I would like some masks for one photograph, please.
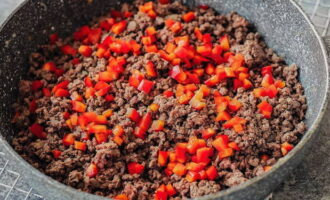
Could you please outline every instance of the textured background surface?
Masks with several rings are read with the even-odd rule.
[[[330,137],[327,133],[330,126],[330,117],[324,119],[323,126],[320,131],[319,136],[315,143],[311,153],[300,166],[289,178],[273,195],[273,199],[279,200],[300,199],[323,200],[330,199],[330,152],[327,150],[330,149]],[[16,168],[14,163],[3,159],[1,151],[2,151],[0,143],[0,200],[5,199],[44,199],[36,194],[34,190],[29,186],[28,181],[21,178],[19,174],[20,170]],[[314,23],[318,26],[318,30],[321,34],[325,35],[330,32],[325,28],[328,23],[329,25],[330,9],[330,0],[301,0],[300,2],[310,16],[313,17]],[[4,19],[22,0],[0,0],[0,21],[1,23]],[[315,6],[316,3],[322,5],[318,7]]]

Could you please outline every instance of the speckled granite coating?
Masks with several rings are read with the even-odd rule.
[[[301,68],[301,80],[305,88],[309,107],[306,120],[309,130],[302,141],[287,157],[283,159],[268,173],[235,188],[230,189],[213,196],[202,198],[207,199],[218,197],[217,199],[258,199],[264,197],[277,186],[307,153],[312,140],[318,133],[316,129],[320,113],[324,112],[324,102],[328,85],[328,71],[326,64],[323,45],[305,18],[289,0],[274,0],[270,1],[258,0],[210,0],[201,2],[206,3],[219,10],[227,12],[233,10],[246,17],[257,26],[258,30],[265,36],[266,42],[280,54],[285,56],[288,63],[296,62]],[[26,69],[25,62],[28,53],[35,49],[37,45],[43,42],[54,25],[61,33],[67,33],[93,15],[101,13],[103,9],[115,2],[113,1],[94,0],[92,4],[88,4],[86,0],[41,0],[39,1],[30,1],[11,20],[0,34],[0,45],[4,48],[0,49],[0,77],[2,81],[0,88],[0,133],[8,139],[13,132],[9,124],[10,105],[14,102],[17,82]],[[32,180],[31,185],[38,189],[41,194],[46,194],[49,199],[101,199],[97,197],[75,191],[50,179],[33,169],[14,152],[11,158],[16,160],[25,176]],[[279,191],[277,199],[283,199]],[[91,5],[95,9],[89,9]]]

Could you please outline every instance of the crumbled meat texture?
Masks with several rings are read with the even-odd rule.
[[[93,98],[86,101],[87,111],[93,111],[100,114],[110,107],[114,112],[108,122],[109,127],[119,124],[123,126],[125,131],[124,146],[119,146],[111,140],[107,143],[99,144],[94,139],[87,142],[87,151],[83,152],[63,145],[61,140],[70,130],[66,127],[62,113],[71,110],[70,98],[50,97],[42,97],[41,92],[31,92],[32,79],[42,80],[44,87],[51,88],[60,81],[69,80],[68,89],[70,93],[76,92],[83,94],[85,87],[83,80],[87,75],[95,81],[98,73],[106,69],[107,60],[95,57],[80,57],[81,63],[73,66],[69,55],[58,54],[58,47],[72,40],[68,39],[60,40],[54,44],[41,46],[40,51],[31,55],[29,60],[30,68],[28,78],[19,83],[19,101],[13,106],[20,114],[14,122],[19,130],[12,141],[12,145],[18,153],[35,167],[55,179],[80,190],[104,196],[111,197],[124,193],[131,199],[152,199],[155,191],[161,184],[171,183],[179,193],[174,199],[187,199],[210,194],[239,184],[264,172],[263,166],[275,164],[282,156],[281,144],[285,142],[296,144],[306,129],[303,119],[307,108],[302,86],[298,80],[298,67],[294,65],[289,66],[269,48],[247,20],[235,13],[220,16],[212,9],[196,9],[196,20],[184,25],[181,33],[190,34],[193,42],[197,42],[193,33],[196,26],[203,32],[211,33],[214,39],[226,34],[230,36],[231,52],[244,54],[247,67],[249,67],[252,81],[257,87],[261,82],[260,68],[267,65],[273,65],[274,77],[285,81],[286,85],[275,98],[261,97],[273,106],[273,114],[271,119],[266,119],[256,111],[259,102],[251,92],[241,88],[236,92],[229,90],[227,84],[220,84],[217,88],[222,95],[228,95],[240,101],[243,105],[237,115],[247,120],[246,128],[243,133],[238,134],[231,130],[223,130],[220,123],[214,123],[214,104],[212,99],[206,99],[208,106],[197,113],[190,105],[180,105],[175,97],[164,97],[161,92],[174,89],[176,82],[167,75],[171,65],[157,54],[148,53],[137,56],[126,56],[127,62],[123,78],[111,83],[111,92],[115,97],[114,102],[107,102],[101,97]],[[214,128],[221,134],[225,134],[241,148],[233,157],[222,159],[216,158],[212,162],[219,172],[219,177],[214,181],[203,180],[191,183],[184,178],[173,175],[168,177],[157,164],[157,154],[159,150],[173,150],[175,143],[179,141],[186,142],[190,136],[198,135],[204,128]],[[162,48],[175,36],[164,26],[164,20],[170,18],[181,21],[181,14],[189,10],[180,3],[176,1],[167,5],[156,5],[157,18],[153,20],[140,11],[129,18],[127,28],[122,37],[139,41],[144,34],[144,29],[152,25],[158,28],[157,45]],[[166,128],[158,133],[149,131],[145,140],[137,138],[133,135],[135,124],[126,117],[127,108],[135,108],[141,113],[145,113],[152,102],[161,105],[155,117],[166,121]],[[154,62],[159,75],[155,80],[156,84],[150,95],[145,94],[128,85],[127,80],[131,71],[137,69],[145,73],[144,65],[150,60]],[[50,73],[46,73],[40,68],[47,60],[52,60],[60,67],[67,71],[59,78]],[[47,136],[46,140],[37,139],[26,129],[35,121],[44,125]],[[128,162],[138,162],[145,166],[144,174],[129,174],[126,168]],[[98,176],[91,178],[85,175],[85,171],[91,162],[95,163],[99,169]],[[132,4],[124,4],[121,11],[134,10],[144,2],[139,0]],[[36,98],[38,107],[32,118],[29,111],[29,103]],[[71,130],[77,140],[83,136],[84,131],[78,127]],[[52,154],[52,149],[59,149],[63,153],[56,160]],[[259,159],[262,154],[268,154],[270,159],[266,161]],[[81,44],[74,41],[73,46],[77,47]],[[104,33],[103,38],[109,33]]]

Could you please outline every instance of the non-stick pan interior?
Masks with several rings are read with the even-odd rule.
[[[30,53],[37,49],[38,44],[46,43],[49,33],[58,32],[62,36],[69,34],[77,27],[86,23],[94,17],[106,12],[120,1],[98,0],[29,0],[8,20],[0,33],[0,117],[0,133],[8,140],[15,134],[10,124],[12,110],[11,105],[16,101],[18,82],[28,69],[27,60]],[[288,64],[295,63],[300,67],[300,79],[305,89],[308,105],[306,120],[309,130],[305,137],[311,137],[315,129],[315,122],[323,109],[328,85],[328,70],[326,66],[326,59],[324,49],[315,31],[296,6],[290,0],[274,0],[270,1],[256,0],[211,0],[195,1],[187,0],[187,4],[207,4],[222,13],[227,13],[231,11],[236,11],[251,21],[262,35],[270,47],[274,48],[277,53],[285,58]],[[276,186],[283,178],[302,158],[309,144],[304,142],[304,146],[298,147],[298,153],[277,170],[277,174],[273,173],[257,183],[252,185],[248,183],[238,192],[233,193],[226,197],[239,199],[243,194],[245,199],[264,196]],[[49,189],[48,193],[57,196],[55,191]],[[47,184],[40,186],[39,182],[39,188],[45,188]],[[73,194],[72,190],[65,191]],[[254,193],[249,192],[252,188]]]

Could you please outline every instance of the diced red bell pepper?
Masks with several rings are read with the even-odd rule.
[[[32,100],[29,105],[29,110],[30,114],[33,114],[37,108],[37,105],[36,100]]]
[[[234,152],[232,148],[227,148],[222,150],[221,150],[218,155],[219,155],[220,160],[221,159],[229,157],[235,154],[234,153]]]
[[[96,142],[99,144],[103,143],[108,141],[108,134],[106,133],[98,132],[94,131],[96,132],[95,135]],[[96,126],[95,124],[94,126]]]
[[[174,53],[175,48],[176,50],[176,45],[174,43],[170,42],[168,42],[165,47],[164,49],[167,53],[172,54],[170,53]]]
[[[111,139],[119,146],[121,146],[122,145],[124,141],[121,137],[117,136],[115,136]]]
[[[171,90],[167,90],[163,92],[163,94],[165,97],[169,97],[168,98],[173,96],[174,94]]]
[[[94,88],[88,87],[87,89],[86,87],[85,95],[84,95],[86,99],[88,99],[94,96],[95,95],[95,91]]]
[[[60,88],[56,90],[54,94],[56,97],[66,97],[70,96],[70,93],[65,89]]]
[[[51,91],[47,88],[42,88],[42,92],[45,97],[50,97],[51,95]]]
[[[85,25],[85,26],[80,27],[78,31],[74,32],[73,36],[74,40],[80,40],[80,41],[86,38],[90,32],[91,30],[89,26]]]
[[[253,86],[250,80],[246,79],[244,79],[243,82],[243,88],[245,89],[249,89]]]
[[[209,63],[210,64],[207,64],[205,71],[206,73],[210,75],[214,75],[215,73],[215,68],[213,64]]]
[[[202,92],[204,97],[209,96],[210,92],[211,94],[211,89],[205,85],[200,85],[200,89]]]
[[[150,26],[148,27],[147,27],[145,32],[146,32],[147,35],[153,35],[157,34],[157,32],[155,28],[156,27]]]
[[[171,163],[176,162],[176,153],[174,152],[169,152],[169,158],[170,162],[173,162]]]
[[[61,47],[61,50],[63,54],[68,55],[75,56],[77,52],[78,51],[71,46],[69,45],[65,45]]]
[[[98,91],[103,89],[110,88],[110,85],[103,81],[100,81],[96,83],[94,87],[95,90]]]
[[[167,164],[169,153],[166,151],[159,151],[158,156],[158,165],[161,166],[166,166]]]
[[[33,124],[29,127],[29,131],[35,136],[40,139],[46,139],[47,137],[46,133],[44,131],[43,127],[40,125],[36,123]]]
[[[130,108],[129,110],[128,108],[127,115],[132,121],[133,121],[137,123],[140,121],[141,117],[139,113],[138,113],[136,109]]]
[[[203,35],[199,28],[195,27],[194,32],[195,35],[198,40],[201,41],[203,40]]]
[[[169,4],[170,2],[170,0],[158,0],[160,4]]]
[[[209,6],[204,4],[205,5],[199,5],[198,7],[201,9],[205,10],[209,9]]]
[[[87,76],[86,78],[85,76],[84,82],[86,87],[93,87],[94,85],[91,78]]]
[[[187,78],[187,76],[185,72],[178,66],[174,66],[170,71],[169,74],[171,77],[181,83],[184,82]]]
[[[140,83],[137,89],[147,94],[149,94],[153,87],[155,83],[152,81],[146,80],[148,79],[143,79]]]
[[[210,162],[210,158],[209,157],[213,155],[213,149],[209,147],[201,147],[203,148],[199,148],[196,153],[196,161],[199,163],[204,163],[206,164]]]
[[[90,57],[91,56],[93,51],[91,47],[84,45],[82,45],[78,48],[78,52],[82,55],[86,57]]]
[[[204,139],[208,139],[215,135],[216,131],[212,128],[208,128],[208,129],[202,131],[202,136]]]
[[[144,171],[144,167],[143,165],[136,162],[132,162],[128,164],[127,167],[129,173],[132,174],[140,174]]]
[[[222,121],[226,121],[231,119],[231,116],[228,112],[224,111],[219,111],[215,119],[216,122]]]
[[[158,51],[158,49],[156,45],[147,45],[149,46],[145,46],[145,51],[148,53],[157,53]]]
[[[206,180],[208,178],[205,170],[203,170],[199,172],[199,179],[202,180]]]
[[[186,91],[187,90],[188,90],[193,92],[197,90],[199,88],[194,84],[188,84],[184,86]]]
[[[226,128],[231,128],[235,125],[240,124],[245,124],[246,122],[246,120],[242,118],[236,116],[230,119],[230,120],[223,124],[223,127]]]
[[[70,82],[66,80],[64,81],[63,81],[59,83],[53,87],[52,92],[55,93],[58,89],[63,88],[61,89],[66,89]]]
[[[126,196],[128,195],[122,194],[120,194],[116,196],[112,199],[117,200],[128,200],[130,199]]]
[[[117,23],[112,26],[111,30],[114,34],[118,34],[117,35],[121,33],[125,30],[127,25],[127,21],[123,20],[124,21],[121,21]]]
[[[39,80],[36,80],[32,82],[31,87],[32,91],[36,91],[42,88],[43,86],[43,82]]]
[[[240,149],[237,143],[235,142],[230,142],[229,144],[228,142],[228,147],[229,147],[237,151],[241,150]]]
[[[173,171],[173,173],[179,176],[183,176],[185,175],[187,171],[185,165],[184,165],[181,163],[177,163],[174,168]]]
[[[212,87],[220,83],[219,77],[216,75],[211,76],[208,80],[207,80],[203,83],[206,83],[204,84],[210,87]]]
[[[204,109],[202,108],[206,107],[206,103],[203,100],[203,92],[200,90],[198,90],[192,98],[189,103],[194,109],[199,110]]]
[[[62,153],[60,150],[54,149],[56,150],[52,150],[53,157],[56,159],[59,158]]]
[[[85,151],[86,151],[87,146],[86,143],[77,141],[74,141],[74,148],[78,150]]]
[[[229,139],[227,135],[220,135],[212,142],[212,146],[219,151],[221,151],[229,147],[228,146]]]
[[[185,163],[187,159],[186,153],[187,151],[187,143],[177,143],[175,149],[176,160],[181,163]]]
[[[129,78],[129,85],[135,88],[138,88],[139,85],[142,80],[143,80],[144,76],[142,73],[137,70],[136,70],[134,71],[133,71],[131,76]]]
[[[152,118],[152,114],[149,112],[145,114],[140,121],[137,128],[135,129],[134,133],[137,137],[142,138],[146,137],[145,136],[145,134],[150,127],[151,126]]]
[[[75,126],[78,125],[78,115],[75,113],[70,116],[71,125]]]
[[[112,109],[108,109],[106,110],[101,114],[107,118],[111,116],[112,116],[113,112],[113,110]]]
[[[66,112],[63,112],[62,114],[64,119],[69,119],[70,117],[70,113]]]
[[[168,194],[166,190],[166,186],[163,184],[156,190],[154,198],[156,200],[167,200],[168,196]]]
[[[147,45],[145,46],[152,45],[156,40],[156,39],[153,35],[149,35],[147,36],[143,36],[141,39],[142,44]]]
[[[157,120],[153,122],[151,126],[151,130],[158,132],[158,131],[162,131],[164,129],[165,121],[163,120]]]
[[[71,100],[72,106],[72,110],[76,111],[77,112],[85,112],[85,111],[87,107],[84,103],[77,101],[73,100],[72,102]]]
[[[280,80],[276,80],[274,84],[276,86],[274,87],[280,88],[284,88],[286,84],[285,83],[285,82]]]
[[[146,69],[147,75],[151,77],[157,77],[157,73],[153,62],[152,61],[148,61],[145,67]]]
[[[46,62],[42,67],[42,71],[43,70],[51,72],[55,72],[56,68],[57,70],[55,63],[51,61],[50,62]]]
[[[210,179],[211,181],[216,179],[218,177],[218,173],[216,167],[214,166],[210,166],[206,171],[206,173],[209,181]]]
[[[272,75],[272,66],[265,66],[267,67],[263,67],[261,71],[262,76],[263,76],[267,75],[265,74]]]
[[[259,108],[259,112],[262,114],[263,114],[264,117],[268,119],[271,118],[272,109],[273,109],[271,105],[266,101],[262,101],[257,107]]]
[[[175,188],[170,184],[167,184],[165,187],[166,191],[169,196],[174,196],[177,192]]]
[[[294,147],[293,145],[288,143],[289,142],[283,142],[285,143],[281,144],[281,149],[283,156],[287,155]]]
[[[192,171],[188,171],[186,175],[186,180],[189,182],[194,182],[198,180],[199,178],[199,173]]]
[[[98,168],[95,164],[91,163],[86,170],[86,175],[91,178],[95,177],[98,173],[99,172]]]
[[[73,145],[75,140],[75,136],[72,134],[67,134],[63,137],[62,141],[63,145],[68,146]]]
[[[238,111],[242,105],[241,104],[238,100],[234,99],[233,99],[229,102],[228,107],[231,111]]]
[[[212,47],[209,45],[205,45],[201,46],[197,46],[196,49],[197,53],[201,54],[202,56],[209,57],[212,53]]]
[[[238,79],[234,79],[233,82],[233,89],[236,90],[241,87],[243,87],[243,82],[242,81]]]
[[[113,130],[113,134],[116,136],[122,136],[124,134],[124,130],[122,126],[118,125],[116,125]]]
[[[267,87],[271,86],[274,82],[274,77],[273,79],[272,75],[268,74],[265,74],[262,80],[261,85],[263,87]]]
[[[119,74],[115,72],[103,71],[105,72],[100,72],[99,75],[99,81],[110,82],[115,80],[119,78]]]
[[[230,50],[230,44],[229,40],[228,35],[225,35],[221,37],[220,40],[220,45],[224,51],[226,51]]]
[[[191,154],[195,154],[197,150],[198,149],[206,146],[206,144],[205,140],[201,139],[199,139],[196,137],[190,137],[188,143],[186,147],[187,151]]]
[[[98,124],[107,124],[108,122],[106,118],[108,118],[106,116],[102,115],[97,115],[96,120],[95,118],[95,123]]]
[[[72,93],[71,98],[71,99],[77,101],[81,101],[79,102],[83,101],[83,97],[80,95],[76,92],[76,91]]]
[[[182,18],[183,20],[188,23],[189,22],[190,22],[195,19],[195,13],[193,12],[189,12],[185,14],[182,16]]]
[[[205,165],[203,164],[192,162],[188,163],[186,165],[187,170],[197,172],[199,172],[205,168]]]

